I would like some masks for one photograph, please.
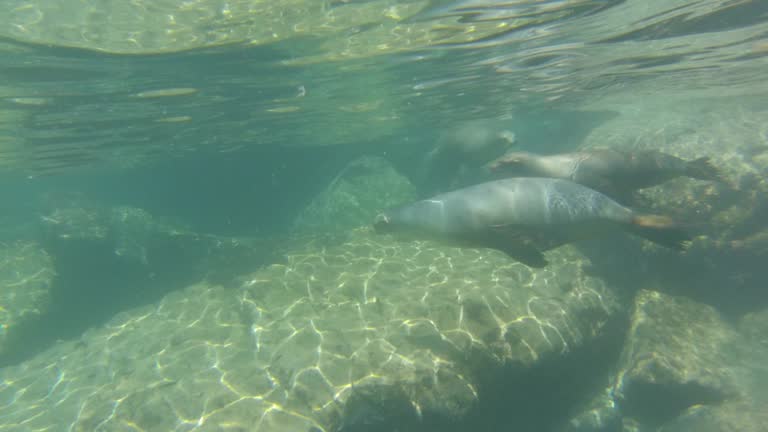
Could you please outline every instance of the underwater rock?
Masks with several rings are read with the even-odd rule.
[[[363,226],[369,225],[377,213],[381,209],[411,201],[415,198],[415,190],[406,177],[397,172],[393,166],[383,157],[365,156],[350,162],[331,182],[298,216],[294,222],[294,232],[307,233],[340,232]]]
[[[727,325],[713,307],[700,304],[685,298],[669,296],[655,291],[641,290],[637,296],[614,390],[614,395],[624,416],[636,419],[642,424],[657,425],[663,424],[679,416],[688,408],[698,405],[717,405],[728,399],[740,396],[742,392],[743,376],[739,354],[739,347],[743,342],[738,333]]]
[[[481,383],[490,381],[524,401],[537,397],[531,385],[514,381],[541,367],[538,377],[545,379],[557,373],[551,362],[569,357],[601,336],[618,310],[615,291],[599,280],[583,274],[581,256],[568,246],[552,252],[550,267],[536,272],[495,252],[438,247],[426,242],[399,244],[363,229],[355,231],[347,243],[326,246],[311,242],[287,255],[285,264],[275,264],[251,274],[238,289],[199,284],[168,294],[159,303],[122,313],[104,326],[87,331],[78,341],[62,342],[22,364],[0,370],[0,379],[7,383],[0,391],[3,400],[14,400],[13,404],[0,404],[0,428],[21,424],[31,429],[112,430],[127,425],[144,430],[174,430],[185,424],[202,432],[229,429],[277,432],[386,430],[418,424],[424,419],[460,420],[471,411],[484,391]],[[516,403],[492,412],[508,422],[517,420]],[[539,396],[544,407],[551,403],[549,392]]]
[[[55,273],[51,259],[47,252],[36,243],[23,241],[0,243],[0,357],[6,355],[16,344],[21,343],[20,336],[26,326],[36,321],[45,314],[50,304],[50,290]]]
[[[613,396],[613,387],[608,387],[602,392],[590,401],[584,409],[573,417],[568,423],[566,427],[562,428],[561,432],[622,432],[622,417]]]
[[[109,233],[109,217],[105,209],[98,207],[71,207],[57,208],[41,218],[44,235],[51,239],[70,240],[74,239],[79,240],[100,240],[106,238]]]
[[[764,432],[768,422],[768,412],[765,408],[765,401],[760,402],[740,401],[714,406],[704,405],[693,406],[686,410],[684,414],[660,428],[658,432]]]
[[[254,265],[276,254],[275,242],[269,239],[238,238],[197,233],[179,223],[158,218],[144,209],[126,206],[108,207],[93,206],[56,209],[49,215],[42,218],[45,246],[66,269],[68,274],[79,273],[86,280],[97,255],[99,261],[112,268],[124,278],[167,280],[185,274],[184,284],[205,277],[232,273],[237,268],[241,268],[240,272],[252,271]]]
[[[768,394],[765,390],[768,383],[768,366],[766,362],[768,355],[768,309],[749,314],[741,319],[738,326],[740,334],[743,338],[741,346],[730,354],[738,359],[737,364],[744,366],[744,378],[741,385],[742,396],[728,400],[718,405],[693,405],[675,419],[660,427],[659,432],[763,432],[768,424]]]
[[[768,325],[768,310],[747,315],[741,320],[738,332],[721,319],[713,308],[682,298],[677,298],[644,289],[638,294],[618,375],[610,379],[613,384],[598,394],[560,430],[564,432],[651,432],[713,432],[762,431],[768,419],[764,407],[768,405],[768,394],[764,390],[768,380],[768,366],[764,363],[768,355],[768,340],[765,336]]]
[[[8,356],[0,357],[2,364],[13,364],[23,361],[58,340],[71,338],[91,327],[100,325],[119,312],[158,301],[166,294],[201,280],[228,286],[238,283],[237,277],[266,264],[279,261],[284,240],[272,238],[238,238],[196,233],[176,223],[165,221],[142,209],[131,207],[112,207],[82,206],[55,210],[41,219],[41,244],[50,258],[50,268],[57,276],[50,290],[54,296],[49,308],[40,308],[36,325],[27,327],[24,341],[13,343]]]
[[[756,349],[760,349],[768,353],[768,309],[763,310],[745,315],[740,321],[739,326],[740,332],[747,338],[750,344]]]
[[[722,174],[723,182],[679,178],[640,192],[637,205],[645,210],[670,215],[673,219],[684,221],[696,237],[686,254],[676,255],[657,252],[637,254],[635,268],[650,269],[636,274],[637,278],[625,278],[626,282],[641,286],[658,282],[668,292],[689,297],[715,306],[728,316],[736,316],[768,306],[768,296],[764,295],[764,282],[768,277],[768,268],[764,264],[768,243],[765,225],[768,212],[768,142],[762,131],[766,111],[747,111],[740,107],[729,110],[722,108],[725,100],[709,105],[688,103],[684,111],[678,112],[671,108],[645,114],[651,117],[641,121],[636,114],[620,116],[596,128],[584,143],[584,149],[607,146],[628,150],[658,150],[686,159],[708,156]],[[612,253],[604,249],[588,253],[599,275],[605,275],[621,265],[612,257]],[[718,108],[706,111],[706,106]],[[649,124],[657,125],[648,130]]]

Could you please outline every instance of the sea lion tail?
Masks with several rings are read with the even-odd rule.
[[[710,157],[702,157],[686,163],[685,174],[689,177],[702,180],[722,181],[722,176],[718,169],[710,163]]]
[[[633,233],[661,246],[678,251],[683,251],[689,246],[692,239],[689,233],[681,227],[670,218],[666,216],[648,214],[634,215],[631,221],[631,229]]]

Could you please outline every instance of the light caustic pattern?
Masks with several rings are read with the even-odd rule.
[[[50,292],[51,284],[55,274],[50,256],[37,244],[32,242],[16,241],[17,242],[0,243],[0,354],[5,354],[18,336],[18,331],[26,324],[38,318],[46,312],[50,301]]]
[[[248,276],[237,290],[199,284],[167,296],[157,305],[123,313],[105,327],[89,331],[79,341],[62,343],[26,363],[5,370],[0,378],[0,430],[73,431],[198,431],[215,430],[282,431],[335,430],[356,413],[345,407],[357,395],[378,398],[374,406],[408,406],[414,417],[426,412],[460,417],[478,398],[477,374],[512,363],[525,367],[544,357],[560,355],[595,336],[609,315],[616,310],[613,293],[599,281],[582,275],[580,256],[567,246],[549,254],[550,267],[534,271],[494,251],[439,248],[427,243],[395,243],[361,229],[348,243],[325,247],[312,243],[302,252],[287,256],[286,264],[272,265]]]

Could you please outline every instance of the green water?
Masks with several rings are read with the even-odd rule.
[[[0,1],[0,430],[17,431],[573,431],[758,431],[764,424],[764,376],[768,299],[764,291],[768,245],[768,104],[768,3],[757,1],[688,0],[464,1],[369,0],[23,1]],[[691,248],[680,255],[622,235],[549,250],[547,268],[532,269],[499,252],[378,236],[369,229],[378,211],[481,180],[480,161],[458,158],[468,172],[430,170],[430,158],[442,144],[508,131],[505,148],[548,154],[607,147],[629,150],[658,150],[689,160],[707,155],[724,176],[723,183],[679,178],[644,192],[637,209],[670,216],[691,230]],[[461,132],[474,123],[481,132]]]

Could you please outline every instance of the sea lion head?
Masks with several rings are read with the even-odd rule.
[[[498,133],[498,137],[507,148],[515,144],[516,142],[516,136],[514,132],[509,130],[503,130]]]
[[[430,200],[423,200],[417,202],[386,210],[380,213],[374,218],[373,225],[373,229],[376,234],[386,234],[405,239],[418,239],[423,238],[429,234],[433,229],[436,221],[440,219],[438,216],[441,206],[435,206],[435,202]]]
[[[379,213],[375,218],[373,224],[374,231],[378,234],[390,233],[394,231],[390,216],[384,213]]]

